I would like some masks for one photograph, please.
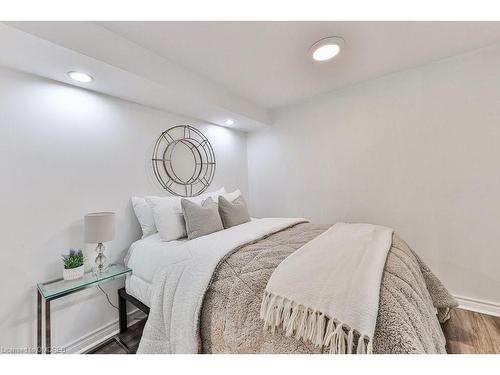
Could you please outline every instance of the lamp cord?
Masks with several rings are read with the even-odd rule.
[[[108,294],[104,291],[100,285],[97,285],[98,287],[106,297],[107,300],[110,305],[114,308],[118,310],[119,310],[118,307],[113,304],[110,299]]]

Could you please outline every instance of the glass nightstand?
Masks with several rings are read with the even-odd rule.
[[[113,280],[125,276],[133,270],[121,264],[111,264],[105,272],[99,275],[92,274],[92,271],[86,272],[82,278],[75,280],[68,280],[58,279],[51,281],[37,284],[37,350],[39,354],[44,353],[51,354],[50,301],[51,301],[82,290],[99,285],[107,281]],[[42,347],[42,297],[45,302],[45,348]]]

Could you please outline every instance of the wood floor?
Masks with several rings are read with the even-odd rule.
[[[475,312],[459,309],[453,309],[451,313],[451,317],[443,326],[443,330],[447,340],[446,348],[448,353],[461,354],[500,354],[500,317],[496,317]]]
[[[447,344],[446,348],[448,353],[455,354],[467,353],[470,354],[500,354],[500,317],[496,317],[460,309],[454,309],[451,313],[451,317],[443,326],[443,330],[447,340]],[[145,320],[141,320],[129,328],[127,332],[119,335],[103,344],[90,351],[89,353],[102,354],[118,354],[135,353],[139,344],[145,322]]]
[[[99,345],[93,349],[92,349],[86,354],[132,354],[136,353],[142,334],[146,319],[142,319],[128,328],[127,332],[122,334],[118,334],[109,340],[104,343]]]

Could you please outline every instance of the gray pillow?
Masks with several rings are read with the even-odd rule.
[[[190,240],[224,229],[218,210],[218,205],[211,198],[207,198],[201,205],[199,205],[186,199],[181,199],[181,205],[184,216],[188,238]]]
[[[223,223],[225,229],[251,221],[250,218],[245,200],[244,200],[243,196],[240,196],[231,202],[222,196],[219,196],[219,213]]]

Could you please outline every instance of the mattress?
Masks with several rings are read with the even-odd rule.
[[[183,239],[165,242],[161,240],[158,232],[143,239],[137,241],[132,244],[125,259],[125,264],[132,269],[132,273],[126,278],[125,286],[127,293],[136,298],[149,307],[151,303],[151,289],[153,278],[157,270],[169,264],[183,260],[186,256],[186,249],[181,246],[186,243],[187,239]]]

